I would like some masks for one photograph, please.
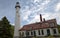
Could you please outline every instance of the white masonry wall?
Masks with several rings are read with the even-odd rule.
[[[19,33],[20,25],[20,16],[19,12],[20,8],[18,7],[16,7],[16,11],[15,22],[14,33],[14,38],[17,37],[19,37]]]
[[[47,30],[48,29],[50,30],[50,34],[53,35],[58,35],[59,33],[57,28],[48,28],[47,29],[41,29],[40,30],[40,35],[38,35],[38,30],[35,30],[36,34],[36,36],[42,36],[47,36]],[[58,33],[54,34],[53,33],[53,29],[56,29],[56,31]],[[24,32],[24,37],[26,37],[26,31],[21,31],[19,32]],[[35,35],[31,35],[31,31],[29,31],[29,36],[33,36]],[[41,30],[43,30],[44,34],[45,35],[42,35],[42,34]],[[33,29],[32,33],[34,31]]]

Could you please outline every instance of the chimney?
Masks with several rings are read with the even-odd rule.
[[[45,21],[45,18],[43,18],[43,21]]]
[[[40,13],[40,20],[42,23],[42,15]]]

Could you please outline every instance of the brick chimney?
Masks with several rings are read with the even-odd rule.
[[[42,15],[40,13],[40,20],[42,23]]]

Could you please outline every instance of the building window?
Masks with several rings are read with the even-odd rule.
[[[33,32],[31,30],[31,35],[33,35]]]
[[[50,30],[48,28],[47,30],[47,34],[49,37],[50,33]]]
[[[56,34],[57,33],[55,28],[54,30],[53,28],[53,33]]]
[[[22,32],[22,36],[24,36],[24,32]]]
[[[40,30],[38,30],[38,34],[40,35]]]
[[[29,33],[30,32],[26,31],[26,36],[29,36]]]
[[[27,32],[27,35],[29,35],[29,32]]]
[[[34,30],[34,36],[36,36],[36,32]]]
[[[24,32],[19,32],[20,36],[23,37],[24,36]]]
[[[42,30],[42,35],[44,35],[44,33],[42,29],[41,32]]]

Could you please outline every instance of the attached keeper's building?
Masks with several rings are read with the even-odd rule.
[[[42,36],[46,36],[53,35],[51,36],[55,35],[58,35],[59,33],[58,32],[56,19],[47,20],[43,19],[42,21],[42,15],[40,13],[40,22],[38,22],[30,24],[25,25],[19,30],[22,35],[23,33],[23,37],[32,37],[37,36],[38,37]]]

